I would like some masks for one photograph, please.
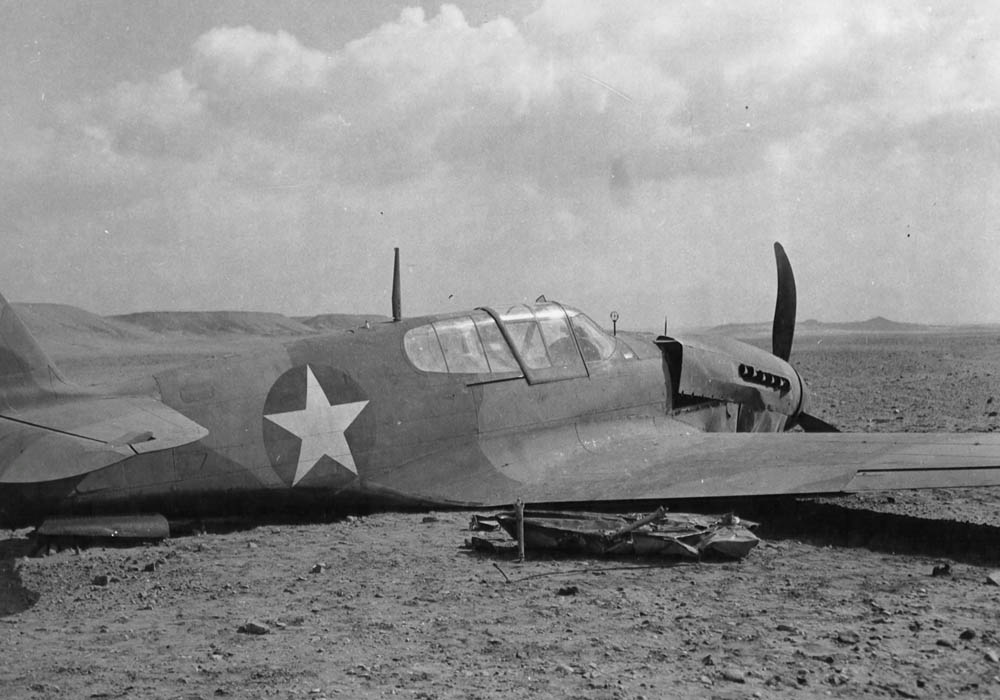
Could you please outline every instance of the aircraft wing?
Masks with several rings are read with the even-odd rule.
[[[428,498],[488,505],[509,504],[518,498],[534,503],[841,493],[893,489],[1000,485],[1000,434],[838,433],[703,433],[645,420],[568,425],[534,432],[485,437],[478,445],[493,468],[470,470],[461,478],[450,478],[446,492],[429,491],[433,457],[407,470],[414,480],[404,486],[409,490],[424,491]]]
[[[676,442],[670,439],[669,454],[645,459],[635,475],[640,483],[648,476],[647,486],[676,497],[740,496],[821,493],[848,493],[877,490],[1000,485],[1000,436],[988,434],[808,434],[787,433],[783,434],[737,434],[689,436]]]
[[[579,464],[580,469],[564,472],[550,494],[558,500],[574,500],[590,491],[588,498],[679,498],[834,493],[895,489],[1000,485],[1000,434],[932,434],[768,433],[718,434],[693,432],[637,440],[619,436],[592,439],[584,443],[588,458]]]
[[[152,397],[106,397],[78,395],[33,404],[19,410],[6,410],[0,417],[0,483],[21,483],[51,481],[81,475],[135,455],[173,448],[199,440],[209,433],[206,429]]]

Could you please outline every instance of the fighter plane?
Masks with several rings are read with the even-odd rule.
[[[844,434],[809,413],[807,388],[789,360],[794,332],[796,298],[794,276],[783,248],[775,243],[778,286],[771,352],[727,338],[609,333],[581,311],[553,300],[404,319],[400,309],[398,249],[394,269],[393,320],[344,333],[302,338],[278,347],[157,373],[154,396],[74,387],[56,368],[6,301],[0,298],[0,522],[9,527],[40,524],[62,534],[140,530],[143,519],[345,510],[363,507],[435,506],[493,507],[523,501],[543,504],[845,493],[885,489],[1000,485],[1000,434]]]

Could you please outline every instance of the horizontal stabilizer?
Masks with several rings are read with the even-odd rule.
[[[17,411],[5,411],[0,418],[0,483],[19,483],[51,481],[82,475],[134,455],[169,449],[197,441],[209,434],[206,429],[152,397],[105,397],[75,396],[31,406]]]

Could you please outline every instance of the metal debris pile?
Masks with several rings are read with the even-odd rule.
[[[760,541],[751,531],[758,524],[733,515],[713,516],[688,513],[668,513],[664,507],[651,514],[615,514],[550,511],[523,511],[523,547],[525,551],[549,550],[596,555],[664,556],[695,559],[713,555],[737,559],[745,557]],[[515,541],[473,536],[468,543],[471,547],[483,551],[500,551],[517,548],[518,542],[518,515],[516,509],[487,516],[472,515],[470,530],[482,532],[503,531]]]

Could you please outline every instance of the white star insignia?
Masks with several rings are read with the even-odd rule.
[[[298,462],[292,484],[294,486],[312,470],[325,454],[357,475],[357,467],[344,434],[367,404],[367,400],[334,405],[330,403],[311,368],[306,365],[306,402],[305,409],[273,414],[264,417],[300,438],[301,444]]]

